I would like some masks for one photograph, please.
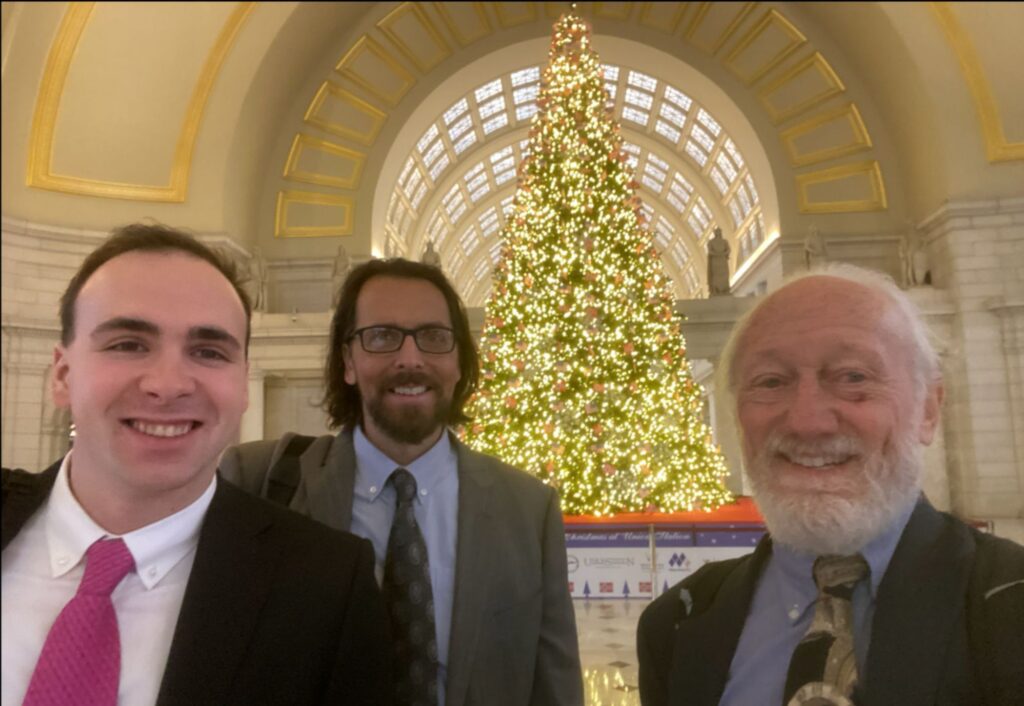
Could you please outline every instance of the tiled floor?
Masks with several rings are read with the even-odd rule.
[[[640,614],[650,601],[643,599],[619,600],[578,600],[574,601],[584,675],[587,706],[639,706],[638,683],[638,670],[635,645],[636,627]]]

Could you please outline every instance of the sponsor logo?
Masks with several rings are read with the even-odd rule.
[[[579,567],[579,561],[577,557],[573,555],[568,555],[568,572],[572,573],[576,571]]]
[[[585,557],[584,562],[585,566],[606,567],[619,567],[626,566],[631,567],[635,565],[635,559],[630,557]]]
[[[682,570],[688,568],[690,563],[688,559],[684,553],[679,552],[677,553],[673,553],[668,563],[670,570]]]
[[[613,582],[599,582],[599,593],[613,593]]]
[[[642,581],[639,584],[639,591],[643,593],[648,593],[652,592],[652,582],[646,581],[648,582]]]

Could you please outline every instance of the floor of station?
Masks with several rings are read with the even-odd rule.
[[[636,650],[636,627],[641,613],[649,603],[648,599],[593,600],[575,599],[574,603],[584,677],[587,706],[639,706],[638,673]]]

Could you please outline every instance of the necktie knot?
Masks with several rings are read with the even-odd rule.
[[[408,503],[415,498],[417,490],[417,484],[415,479],[411,473],[403,468],[397,468],[389,478],[389,482],[396,488],[397,497],[400,502]]]
[[[134,560],[123,539],[101,539],[92,544],[86,552],[86,562],[84,575],[79,586],[78,593],[108,597],[121,581],[134,567]]]
[[[820,592],[831,592],[837,590],[852,591],[856,584],[870,575],[870,568],[863,556],[858,554],[848,556],[828,555],[818,557],[815,561],[813,567],[813,575],[816,584]]]
[[[89,704],[95,706],[116,706],[121,662],[120,639],[116,613],[110,594],[134,566],[134,561],[123,539],[100,540],[90,546],[86,553],[85,571],[76,594],[65,606],[50,629],[28,686],[23,706],[61,706],[65,704]]]

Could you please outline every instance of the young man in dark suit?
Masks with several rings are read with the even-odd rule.
[[[641,702],[646,706],[780,704],[785,706],[873,704],[938,705],[1021,703],[1024,686],[1024,547],[977,530],[932,507],[921,491],[924,449],[937,431],[943,392],[938,356],[911,301],[885,275],[842,264],[794,280],[763,299],[737,326],[721,358],[722,387],[734,396],[749,481],[770,533],[750,556],[708,564],[658,598],[642,613],[638,636]]]
[[[247,494],[216,476],[223,448],[235,438],[246,406],[250,304],[229,262],[188,235],[160,226],[135,225],[121,229],[86,258],[61,299],[61,340],[54,353],[52,393],[57,405],[68,408],[76,428],[73,451],[41,474],[4,470],[2,536],[2,704],[60,704],[377,704],[390,702],[387,619],[373,575],[373,550],[367,541],[328,528]]]
[[[333,320],[326,370],[327,408],[339,434],[320,436],[302,451],[294,451],[295,434],[275,441],[248,443],[226,452],[221,469],[251,492],[274,496],[281,485],[267,470],[292,461],[295,481],[283,498],[294,509],[325,523],[370,538],[375,546],[378,572],[394,624],[397,698],[400,702],[438,706],[580,706],[584,699],[573,607],[569,593],[562,515],[556,491],[535,477],[466,447],[448,431],[448,425],[465,421],[463,406],[475,389],[478,376],[477,355],[462,302],[439,268],[402,259],[372,260],[354,269],[345,281]]]

